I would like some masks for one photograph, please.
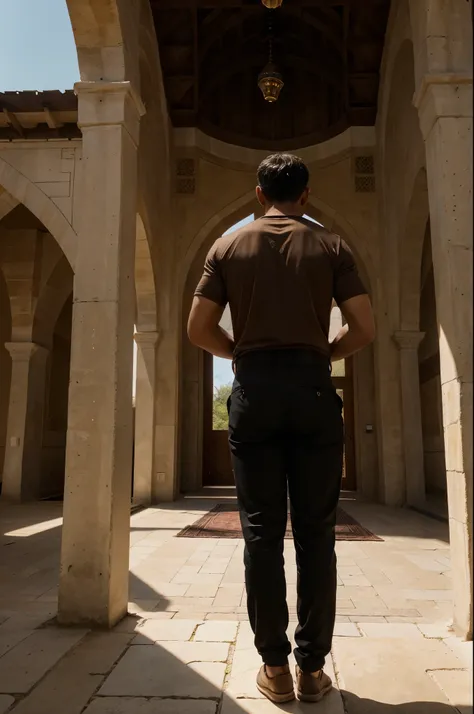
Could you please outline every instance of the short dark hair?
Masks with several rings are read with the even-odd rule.
[[[260,165],[257,172],[258,183],[266,198],[270,201],[279,203],[292,202],[296,202],[301,196],[308,185],[309,181],[309,172],[307,167],[301,159],[291,154],[274,154],[267,157]]]

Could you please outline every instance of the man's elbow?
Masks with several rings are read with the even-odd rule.
[[[375,329],[375,325],[373,321],[372,322],[360,327],[359,330],[361,345],[363,347],[369,346],[374,341],[376,333]]]
[[[191,343],[192,344],[197,347],[202,347],[202,330],[196,325],[191,321],[189,321],[187,327],[187,332],[188,338]]]

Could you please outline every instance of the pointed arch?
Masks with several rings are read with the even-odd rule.
[[[198,254],[210,247],[212,243],[230,227],[255,211],[255,192],[251,190],[231,203],[212,216],[201,228],[195,236],[188,249],[181,264],[180,283],[180,288],[182,292],[189,273]],[[351,223],[341,215],[332,207],[315,197],[311,197],[308,207],[307,213],[320,222],[329,230],[333,230],[341,235],[345,239],[354,253],[361,274],[375,302],[377,293],[377,277],[374,265],[367,247],[360,238]]]
[[[77,242],[77,235],[68,221],[53,201],[29,179],[0,157],[0,185],[17,201],[22,204],[40,220],[48,231],[57,242],[65,255],[72,269],[74,270]]]

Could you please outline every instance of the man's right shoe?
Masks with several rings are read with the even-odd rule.
[[[317,673],[304,673],[297,665],[296,670],[296,696],[299,701],[306,702],[320,702],[332,689],[332,681],[330,677],[321,670]]]
[[[257,677],[257,687],[259,691],[273,703],[280,704],[295,700],[294,686],[292,677],[290,671],[273,677],[269,677],[265,665],[263,665],[260,670]]]

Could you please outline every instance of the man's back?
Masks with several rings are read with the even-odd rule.
[[[256,350],[293,349],[310,349],[328,357],[330,353],[328,339],[330,312],[333,299],[339,303],[366,292],[357,274],[351,253],[340,237],[303,218],[278,215],[266,215],[247,226],[218,240],[208,256],[203,277],[195,293],[223,305],[230,303],[235,343],[235,358]]]

